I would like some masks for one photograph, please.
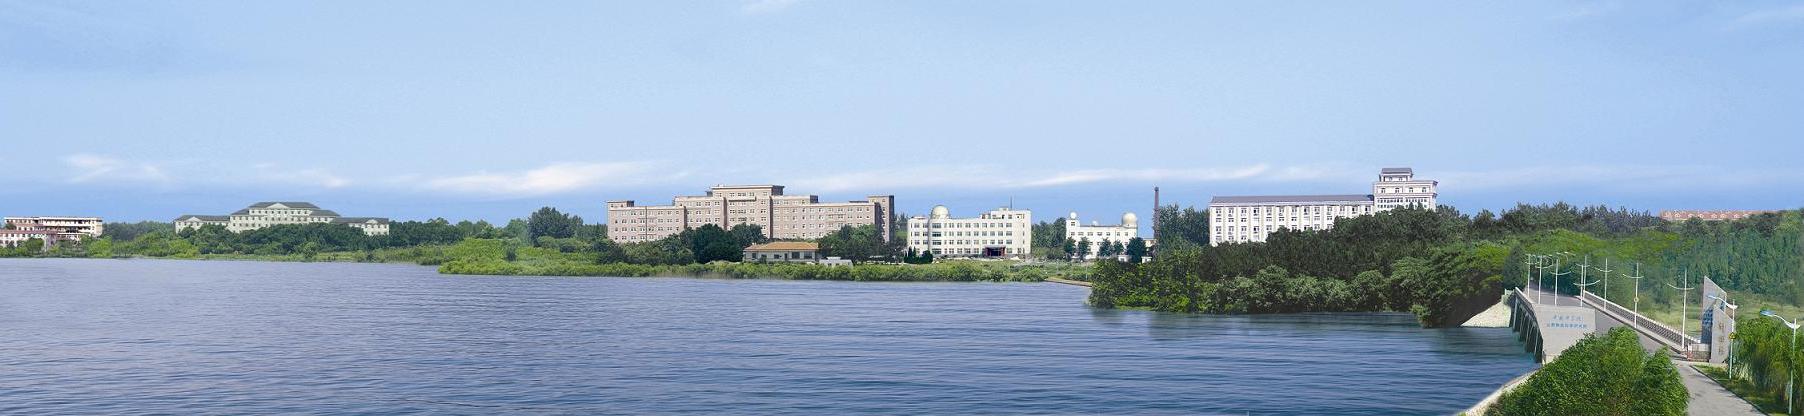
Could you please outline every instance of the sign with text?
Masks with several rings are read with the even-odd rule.
[[[1535,309],[1538,326],[1542,336],[1544,360],[1551,361],[1567,348],[1575,344],[1585,336],[1596,331],[1596,310],[1587,307],[1575,306],[1559,306],[1537,305]]]

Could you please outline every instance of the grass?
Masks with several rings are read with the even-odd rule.
[[[1736,395],[1750,402],[1763,413],[1771,415],[1785,415],[1785,404],[1782,396],[1772,395],[1764,395],[1756,392],[1751,382],[1744,379],[1731,378],[1727,370],[1718,366],[1707,366],[1702,365],[1694,367],[1708,377],[1714,380]]]

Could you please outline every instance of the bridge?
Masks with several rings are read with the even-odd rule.
[[[1641,315],[1590,292],[1577,296],[1561,295],[1531,287],[1511,290],[1505,300],[1511,311],[1510,328],[1515,332],[1527,351],[1535,353],[1537,363],[1546,363],[1587,335],[1620,327],[1629,327],[1639,334],[1643,347],[1649,351],[1665,351],[1684,357],[1696,357],[1702,352],[1700,340],[1676,329]]]
[[[1616,327],[1629,327],[1637,332],[1643,349],[1652,352],[1664,352],[1673,358],[1690,396],[1687,413],[1691,415],[1756,415],[1761,413],[1749,403],[1723,388],[1693,367],[1689,362],[1705,358],[1706,352],[1699,340],[1676,329],[1641,315],[1590,292],[1569,296],[1543,291],[1532,286],[1509,291],[1504,301],[1511,311],[1510,328],[1517,333],[1526,350],[1534,353],[1537,362],[1544,364],[1558,357],[1562,352],[1587,335],[1598,332],[1606,332]],[[1468,414],[1481,414],[1505,392],[1528,380],[1535,372],[1531,372],[1511,381],[1469,410]]]

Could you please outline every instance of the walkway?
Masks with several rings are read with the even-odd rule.
[[[1596,316],[1597,332],[1606,332],[1616,327],[1630,327],[1637,330],[1637,334],[1644,350],[1664,354],[1673,361],[1690,395],[1687,414],[1695,416],[1761,415],[1754,406],[1729,391],[1693,367],[1693,363],[1676,359],[1673,351],[1666,343],[1655,339],[1606,313],[1600,311]],[[1531,288],[1523,288],[1524,293],[1537,303],[1554,304],[1561,306],[1582,306],[1580,300],[1574,296],[1557,296]]]

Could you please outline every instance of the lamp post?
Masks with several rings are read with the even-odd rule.
[[[1529,268],[1534,268],[1537,264],[1539,259],[1538,255],[1532,254],[1527,254],[1527,257],[1524,262],[1525,268],[1524,270],[1525,274],[1525,287],[1531,278],[1529,275]],[[1536,281],[1536,286],[1538,286],[1540,282]]]
[[[1794,360],[1790,359],[1796,354],[1796,343],[1797,331],[1801,325],[1784,318],[1769,310],[1764,310],[1761,315],[1780,320],[1792,331],[1791,343],[1791,348],[1788,352],[1788,363]],[[1790,373],[1794,373],[1788,377],[1787,389],[1788,415],[1793,412],[1792,398],[1794,393],[1795,367]]]
[[[1740,307],[1732,303],[1725,299],[1713,294],[1707,294],[1706,296],[1711,299],[1716,301],[1718,306],[1714,305],[1712,306],[1717,312],[1721,312],[1727,314],[1727,318],[1732,319],[1735,311]],[[1733,340],[1730,340],[1731,346],[1725,349],[1728,353],[1724,360],[1725,364],[1733,365]],[[1726,316],[1716,316],[1717,322],[1721,322]],[[1711,345],[1715,345],[1714,337],[1710,337],[1710,341]]]
[[[1683,351],[1689,358],[1689,347],[1687,338],[1685,337],[1686,327],[1686,318],[1688,298],[1688,293],[1697,287],[1679,287],[1669,283],[1666,285],[1682,292],[1681,311],[1681,325],[1678,330]],[[1686,283],[1688,280],[1688,271],[1682,277],[1681,283]]]
[[[1610,293],[1608,289],[1609,274],[1614,271],[1609,268],[1609,258],[1604,258],[1604,267],[1597,270],[1603,273],[1602,281],[1603,283],[1603,293],[1602,297],[1607,300]]]
[[[1641,276],[1639,270],[1640,264],[1638,261],[1635,266],[1635,275],[1626,277],[1634,280],[1634,289],[1635,287],[1632,303],[1634,310],[1633,325],[1638,328],[1639,324],[1639,314],[1638,310],[1639,294],[1639,280],[1645,276]]]
[[[1553,277],[1554,291],[1554,305],[1559,306],[1560,301],[1558,292],[1559,286],[1558,284],[1560,276],[1567,275],[1571,273],[1570,271],[1562,272],[1560,270],[1560,265],[1565,256],[1569,256],[1573,253],[1563,251],[1555,254],[1556,257],[1554,267],[1555,271],[1551,273]]]
[[[1580,281],[1588,282],[1588,272],[1591,267],[1591,264],[1589,260],[1589,254],[1584,255],[1584,263],[1578,265],[1581,276]],[[1590,285],[1581,284],[1577,285],[1580,289],[1580,299],[1587,291],[1586,287]]]
[[[1545,270],[1547,267],[1547,261],[1552,256],[1548,255],[1535,256],[1537,260],[1535,266],[1537,273],[1536,283],[1537,295],[1537,302],[1544,303],[1545,294],[1546,290],[1544,282],[1545,278]]]

